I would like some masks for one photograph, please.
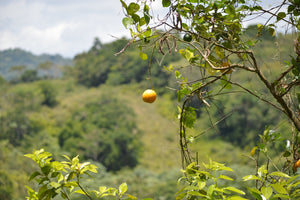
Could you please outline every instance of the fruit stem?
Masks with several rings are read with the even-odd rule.
[[[151,89],[154,90],[154,89],[151,77],[151,68],[152,60],[154,53],[155,47],[153,47],[151,55],[149,61],[149,65],[148,69],[149,73],[149,78],[151,86]]]

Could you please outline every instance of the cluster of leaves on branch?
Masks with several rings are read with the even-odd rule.
[[[188,137],[187,128],[193,128],[196,120],[196,109],[191,105],[195,98],[206,108],[208,114],[217,97],[222,95],[229,94],[233,88],[246,93],[271,106],[282,113],[292,123],[288,139],[291,140],[290,153],[285,154],[286,159],[285,166],[282,170],[289,173],[293,163],[297,162],[300,157],[299,143],[300,121],[300,100],[299,95],[300,75],[300,40],[298,34],[300,27],[300,2],[291,0],[281,2],[266,9],[258,1],[232,0],[234,1],[224,0],[209,1],[203,0],[163,0],[161,5],[166,9],[166,15],[156,20],[154,14],[149,16],[149,9],[154,1],[141,1],[131,2],[127,4],[121,0],[125,15],[123,22],[124,26],[130,30],[132,38],[120,53],[124,52],[132,43],[139,42],[141,54],[145,54],[144,48],[152,47],[154,51],[164,55],[168,52],[178,51],[186,61],[188,66],[200,71],[200,76],[192,79],[182,74],[178,68],[168,67],[174,71],[180,88],[177,92],[178,100],[181,104],[178,115],[180,127],[179,131],[182,161],[183,167],[189,166],[194,160],[188,147],[191,141]],[[287,30],[291,28],[295,32],[294,44],[288,44],[295,50],[290,56],[290,60],[280,60],[282,67],[281,72],[275,76],[268,76],[264,71],[253,50],[261,40],[264,32],[268,30],[271,37],[276,37],[276,30],[283,22]],[[292,177],[280,172],[271,172],[267,165],[256,168],[258,176],[254,178],[262,185],[256,184],[256,188],[249,191],[257,199],[298,198],[298,183],[293,183],[297,176]],[[188,199],[198,199],[192,196],[207,199],[231,199],[224,195],[226,189],[218,189],[214,191],[213,185],[208,188],[208,192],[200,190],[206,185],[201,183],[191,187],[194,183],[189,181],[187,192],[181,194],[180,199],[188,195]],[[257,24],[256,32],[254,37],[245,37],[243,27],[243,21],[265,15],[267,19],[261,24]],[[261,91],[250,87],[242,81],[235,77],[235,71],[244,71],[261,83]],[[275,141],[277,137],[273,134],[264,134],[262,137],[264,145],[268,141]],[[217,125],[220,121],[211,121],[211,127]],[[262,145],[257,148],[264,153],[266,149]],[[267,163],[272,162],[271,158],[267,156]],[[197,182],[201,175],[197,174]],[[148,67],[151,71],[151,63]],[[292,180],[281,180],[285,178]],[[145,59],[149,56],[143,56]]]
[[[123,24],[131,31],[133,39],[129,43],[129,44],[139,38],[142,44],[145,43],[145,38],[152,38],[151,45],[162,53],[162,45],[167,46],[168,49],[177,51],[177,45],[171,45],[172,43],[181,42],[186,46],[178,51],[186,60],[190,65],[202,71],[201,77],[195,80],[188,80],[187,77],[180,78],[179,83],[181,88],[178,92],[178,100],[184,99],[180,111],[181,123],[180,134],[182,142],[182,147],[186,148],[185,130],[186,122],[191,120],[185,116],[192,116],[196,113],[190,108],[190,104],[192,97],[197,96],[204,105],[210,107],[209,101],[215,96],[221,93],[225,89],[231,89],[233,85],[246,92],[271,105],[282,112],[291,120],[298,131],[300,130],[299,109],[299,100],[294,94],[296,86],[300,84],[299,76],[298,51],[298,38],[295,39],[295,47],[296,57],[289,62],[287,68],[283,68],[282,73],[272,80],[268,77],[266,77],[258,63],[252,50],[259,41],[262,32],[266,27],[272,35],[275,35],[276,24],[282,21],[293,27],[298,28],[298,13],[297,9],[298,3],[293,1],[288,2],[284,1],[277,6],[272,7],[266,10],[255,0],[252,4],[247,1],[241,0],[232,1],[224,0],[216,1],[188,0],[176,1],[166,0],[162,2],[162,6],[168,9],[166,16],[154,25],[150,26],[150,23],[142,23],[139,19],[148,14],[145,10],[153,3],[150,1],[142,1],[128,5],[121,1],[126,16],[123,20]],[[261,94],[244,86],[241,82],[235,82],[233,70],[244,70],[257,77],[268,92],[272,99],[267,99]],[[257,37],[248,39],[243,38],[243,31],[242,24],[245,17],[263,15],[265,12],[272,15],[264,24],[257,25]],[[193,41],[184,41],[178,36],[183,33],[192,35]],[[156,32],[156,29],[166,27],[163,33]],[[215,82],[220,82],[222,87],[214,87]],[[180,77],[180,71],[175,71],[176,78]],[[280,10],[284,7],[288,7],[285,13]],[[272,18],[276,18],[274,24]]]
[[[31,159],[39,166],[39,170],[32,173],[29,180],[35,180],[39,186],[38,192],[31,187],[27,186],[28,191],[28,195],[27,199],[32,200],[53,199],[58,195],[65,199],[71,199],[72,195],[76,194],[80,194],[91,200],[94,199],[105,198],[103,197],[112,196],[117,198],[115,199],[123,199],[123,197],[127,191],[127,183],[120,184],[119,188],[108,188],[105,186],[100,186],[98,190],[87,189],[82,185],[81,181],[82,177],[91,176],[90,173],[97,173],[97,167],[89,162],[80,163],[78,156],[71,159],[68,156],[64,155],[65,159],[64,161],[53,161],[51,153],[44,151],[44,148],[39,150],[35,151],[31,154],[26,154],[25,156]],[[135,200],[137,198],[128,194],[126,199],[130,199]]]

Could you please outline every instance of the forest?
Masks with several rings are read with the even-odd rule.
[[[71,168],[80,161],[86,163],[78,172],[83,168],[81,184],[90,190],[100,190],[92,194],[82,189],[78,192],[72,193],[73,187],[80,186],[79,182],[68,182],[75,177],[75,172],[68,174],[66,188],[70,189],[71,199],[92,199],[92,195],[103,198],[100,193],[114,193],[105,198],[119,194],[119,199],[156,199],[160,200],[179,199],[200,199],[202,194],[207,199],[289,199],[286,195],[287,187],[274,182],[267,187],[266,181],[269,174],[282,178],[291,177],[282,172],[266,173],[278,165],[296,177],[288,183],[294,183],[290,188],[295,197],[299,198],[299,171],[289,159],[292,155],[290,147],[291,140],[291,120],[271,103],[267,91],[257,78],[241,68],[227,69],[220,81],[207,86],[203,92],[207,92],[212,88],[221,88],[218,93],[212,93],[205,99],[192,97],[191,92],[202,86],[197,81],[187,84],[187,76],[191,81],[203,76],[203,72],[192,65],[198,61],[197,54],[187,47],[187,42],[184,38],[176,43],[178,51],[165,46],[155,52],[150,48],[143,47],[127,38],[121,38],[109,43],[104,44],[96,37],[88,51],[77,54],[72,60],[63,58],[58,55],[41,59],[33,59],[29,63],[24,54],[20,55],[21,50],[13,50],[1,52],[0,59],[4,60],[9,57],[15,60],[21,57],[20,62],[1,66],[0,93],[0,199],[34,199],[34,195],[42,195],[35,199],[49,199],[52,194],[55,199],[69,199],[59,182],[48,182],[36,177],[59,178],[60,173],[62,160],[69,160]],[[289,63],[280,62],[295,56],[294,41],[295,33],[279,33],[275,35],[267,29],[259,30],[257,23],[247,27],[241,34],[243,39],[254,38],[259,32],[259,41],[252,49],[262,71],[270,77],[275,78],[282,73],[282,68],[288,68]],[[188,163],[188,156],[183,160],[181,156],[186,154],[182,149],[182,128],[188,132],[184,137],[196,161]],[[143,102],[141,95],[148,88],[155,89],[158,98],[151,105]],[[265,179],[260,189],[253,189],[258,182],[260,174],[265,174]],[[218,177],[217,184],[213,184],[214,179],[206,178],[207,182],[198,182],[202,175],[208,177]],[[293,91],[300,106],[300,87],[295,87]],[[184,111],[182,100],[191,96],[188,108]],[[128,15],[136,19],[135,13],[124,2]],[[204,166],[209,172],[203,172],[195,163],[211,163]],[[144,37],[143,42],[147,44],[155,41],[156,37]],[[183,187],[179,180],[193,180],[188,187]],[[243,195],[243,197],[224,198],[231,192]],[[43,168],[41,162],[50,163],[50,158],[54,159],[50,168]],[[216,56],[223,56],[224,50],[215,48]],[[268,168],[257,168],[263,162],[268,162]],[[265,154],[256,160],[254,157],[259,155],[258,148]],[[183,115],[186,120],[178,126],[178,121]],[[121,197],[127,190],[131,194],[126,198]],[[128,43],[131,44],[124,52],[120,53]],[[118,192],[112,189],[109,190],[105,187],[119,188]],[[295,76],[299,78],[299,71],[294,71]],[[167,1],[163,1],[165,7],[170,6]],[[247,90],[254,91],[252,96],[248,94]],[[238,57],[234,57],[231,62],[237,62]],[[213,62],[217,63],[214,57],[209,57]],[[41,187],[44,181],[50,184]],[[213,185],[207,192],[204,188]],[[175,32],[176,37],[183,36]],[[183,169],[184,162],[188,165]],[[224,51],[229,51],[227,45]]]

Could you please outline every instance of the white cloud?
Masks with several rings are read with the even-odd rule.
[[[88,49],[92,44],[94,37],[99,37],[102,42],[109,42],[115,39],[111,35],[118,37],[128,35],[128,31],[124,29],[121,21],[123,16],[121,9],[121,3],[117,0],[88,0],[84,1],[80,0],[66,0],[62,1],[54,0],[45,0],[41,1],[35,0],[0,0],[0,50],[18,47],[28,50],[38,54],[43,53],[59,53],[65,56],[71,57],[78,53]]]

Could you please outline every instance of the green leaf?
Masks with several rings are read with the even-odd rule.
[[[237,196],[236,196],[232,196],[225,199],[228,200],[249,200],[244,198],[243,197]]]
[[[122,183],[119,187],[119,193],[121,197],[125,192],[126,192],[128,188],[126,183]]]
[[[243,191],[238,189],[234,187],[227,187],[223,189],[227,190],[237,193],[244,195],[245,195],[245,191],[244,193]]]
[[[214,185],[210,185],[209,189],[208,187],[207,195],[210,197],[212,197],[213,193],[214,193],[215,189],[216,186]]]
[[[144,14],[144,18],[147,26],[149,23],[151,18],[150,15],[146,14]]]
[[[135,23],[139,23],[140,21],[140,16],[136,14],[132,14],[132,18],[134,22]]]
[[[66,175],[67,179],[67,181],[72,180],[76,175],[76,173],[75,172],[71,172],[71,173]]]
[[[133,26],[133,19],[128,17],[124,17],[122,20],[122,22],[124,26],[124,27],[128,29],[132,24]]]
[[[55,162],[51,162],[51,167],[57,171],[63,170],[64,172],[64,165],[61,163],[57,161],[53,161]]]
[[[171,0],[162,0],[162,3],[163,7],[169,7],[171,4]]]
[[[260,191],[255,188],[248,188],[249,191],[252,195],[254,197],[258,200],[262,200],[261,193]]]
[[[32,174],[29,179],[29,181],[30,181],[36,177],[37,176],[41,175],[40,172],[36,171],[33,173]]]
[[[282,199],[280,198],[285,199],[292,199],[288,196],[290,195],[280,194],[275,194],[274,196],[273,194],[272,200],[274,199],[278,200],[276,199]]]
[[[175,70],[177,71],[174,72],[175,74],[176,79],[182,78],[180,77],[182,76],[179,71]]]
[[[42,166],[41,171],[44,173],[42,174],[48,175],[50,173],[51,167],[48,165],[47,165],[43,167]]]
[[[59,182],[63,181],[64,177],[62,173],[59,173],[57,179],[58,183]]]
[[[126,10],[127,12],[127,4],[122,0],[120,0],[120,1],[122,5]]]
[[[77,187],[78,185],[76,181],[71,181],[73,182],[68,182],[65,184],[63,185],[66,187]]]
[[[256,180],[262,180],[260,178],[254,175],[248,175],[243,177],[243,181]]]
[[[224,87],[226,89],[232,89],[232,87],[231,82],[230,84],[227,80],[227,78],[226,75],[222,76],[221,83],[222,87]]]
[[[192,107],[187,107],[189,108],[185,108],[185,110],[183,114],[183,122],[186,127],[191,128],[193,127],[197,117],[196,114],[195,109],[196,111],[196,109]]]
[[[33,160],[33,161],[37,161],[36,160],[35,158],[37,157],[33,154],[25,154],[24,156]]]
[[[88,171],[95,173],[99,172],[97,170],[98,167],[96,165],[92,164],[88,164],[86,167]]]
[[[286,17],[286,13],[284,12],[279,12],[277,15],[277,21],[279,21]]]
[[[138,200],[137,197],[133,196],[129,194],[127,195],[129,199],[134,200]],[[152,199],[151,198],[151,200],[152,200]]]
[[[193,191],[188,191],[187,194],[195,196],[206,197],[207,199],[207,196],[203,194],[199,193],[201,192]]]
[[[278,171],[274,172],[272,172],[272,173],[268,175],[270,176],[277,176],[281,177],[290,178],[290,176],[282,172]]]
[[[272,186],[274,190],[281,194],[287,194],[287,191],[286,190],[281,183],[274,183],[276,184],[271,184],[271,186]]]
[[[266,173],[267,174],[268,171],[267,170],[265,165],[263,165],[258,169],[258,173],[259,177],[263,177]]]
[[[71,161],[70,157],[66,156],[68,155],[63,155],[63,157],[64,157],[69,161]]]
[[[264,185],[261,189],[262,195],[267,199],[269,199],[272,195],[273,191],[271,187],[266,187]]]
[[[139,11],[140,7],[138,4],[131,2],[133,3],[130,3],[127,9],[127,13],[130,15],[132,15],[138,11]]]
[[[50,182],[50,185],[55,188],[57,188],[61,186],[62,185],[56,182]]]
[[[221,175],[217,178],[220,179],[221,179],[233,181],[234,179],[231,178],[225,175]]]
[[[78,190],[76,190],[75,193],[86,195],[84,191],[80,189]]]
[[[271,36],[275,36],[276,32],[274,28],[270,27],[268,29]]]
[[[258,147],[256,145],[255,148],[254,146],[250,152],[250,155],[253,156],[255,155],[255,152]]]
[[[204,188],[206,186],[206,182],[204,181],[198,181],[197,185],[198,183],[198,189],[200,189],[200,190]]]

